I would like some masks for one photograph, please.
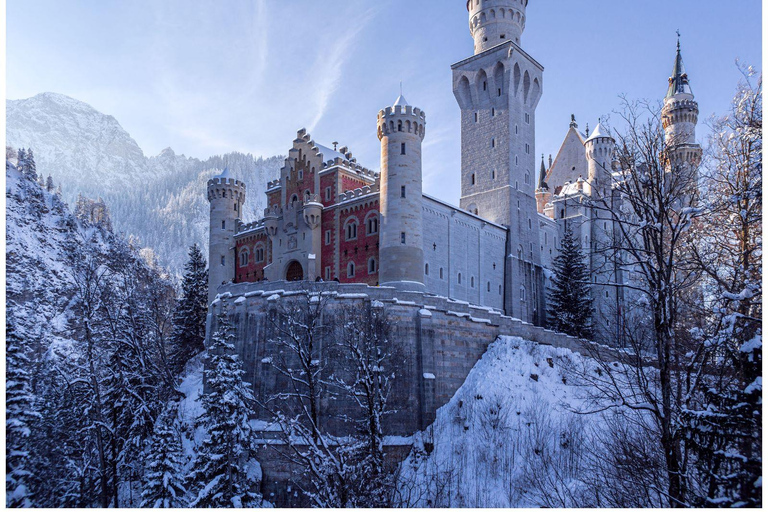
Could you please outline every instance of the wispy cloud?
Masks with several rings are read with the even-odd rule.
[[[350,57],[354,48],[354,42],[378,10],[377,6],[368,9],[363,13],[345,23],[344,27],[352,27],[341,36],[337,38],[337,31],[326,31],[328,37],[334,38],[330,45],[327,49],[320,48],[313,66],[313,76],[319,77],[313,96],[314,116],[308,126],[308,131],[312,132],[325,114],[332,96],[339,86],[344,66]]]

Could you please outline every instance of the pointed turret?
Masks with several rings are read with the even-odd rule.
[[[538,189],[547,189],[549,188],[546,182],[546,169],[545,165],[544,154],[542,154],[542,158],[540,168],[540,172],[538,184]]]
[[[678,35],[676,55],[672,73],[668,80],[669,84],[668,90],[665,98],[667,99],[679,94],[684,94],[693,95],[690,86],[687,73],[686,74],[681,52],[680,40]]]
[[[546,181],[546,175],[547,171],[545,166],[544,157],[543,153],[537,187],[535,191],[535,195],[537,203],[537,211],[541,214],[545,214],[545,211],[547,204],[551,203],[552,195],[549,189],[549,187]]]

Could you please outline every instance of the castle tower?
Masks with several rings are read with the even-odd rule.
[[[425,134],[425,113],[418,108],[411,107],[401,94],[393,106],[380,111],[378,115],[378,135],[381,145],[380,212],[381,217],[380,236],[380,260],[379,281],[381,285],[391,285],[403,289],[422,290],[424,286],[424,262],[422,230],[422,144]]]
[[[615,143],[615,141],[605,128],[599,122],[589,138],[584,142],[587,159],[588,176],[587,181],[589,185],[590,193],[594,199],[609,198],[610,194],[611,180],[611,172]]]
[[[453,65],[453,91],[461,110],[461,163],[462,173],[460,207],[509,229],[504,300],[506,314],[540,326],[545,322],[545,300],[538,214],[536,195],[538,162],[535,157],[535,111],[542,93],[543,67],[520,47],[520,39],[525,23],[526,0],[469,0],[467,5],[471,35],[474,39],[474,55]]]
[[[210,204],[209,261],[208,301],[209,305],[216,297],[218,287],[225,282],[231,282],[235,275],[235,245],[234,236],[241,217],[242,206],[246,197],[246,188],[243,182],[230,177],[229,170],[225,169],[223,173],[210,179],[207,184],[207,197]]]
[[[699,109],[692,92],[682,58],[679,37],[672,74],[669,79],[669,85],[662,111],[662,122],[665,133],[666,144],[670,151],[670,170],[696,169],[701,161],[702,149],[696,142],[695,138]]]
[[[525,10],[527,6],[528,0],[467,0],[467,7],[469,14],[469,27],[474,40],[474,52],[478,54],[506,41],[512,41],[519,46],[525,26]]]
[[[552,195],[549,189],[549,187],[546,181],[546,169],[544,160],[544,156],[542,153],[542,159],[540,168],[537,188],[536,193],[537,209],[539,213],[543,214],[545,206],[551,201]],[[550,157],[550,168],[551,166],[551,155]]]

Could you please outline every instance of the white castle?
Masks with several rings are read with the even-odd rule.
[[[320,280],[394,287],[406,291],[419,291],[493,309],[535,325],[545,325],[547,294],[553,265],[566,223],[578,234],[592,273],[596,336],[615,340],[620,328],[627,298],[619,285],[626,279],[599,247],[612,236],[611,214],[590,211],[590,200],[612,198],[615,139],[599,122],[591,134],[581,134],[573,117],[557,157],[545,167],[543,155],[538,177],[535,142],[536,110],[543,88],[543,66],[521,48],[528,0],[468,0],[469,29],[474,41],[474,55],[453,65],[453,90],[461,112],[461,195],[459,208],[422,192],[422,142],[426,134],[426,114],[401,97],[378,113],[378,135],[381,145],[381,174],[362,168],[346,147],[332,149],[314,141],[305,130],[299,130],[278,179],[267,185],[268,206],[261,221],[245,225],[239,220],[246,195],[244,184],[225,173],[207,182],[210,205],[210,303],[223,283],[292,280]],[[662,116],[667,135],[675,138],[676,154],[687,160],[699,160],[702,151],[694,139],[698,108],[685,75],[679,45]]]

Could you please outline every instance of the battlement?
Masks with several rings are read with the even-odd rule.
[[[475,54],[480,53],[508,40],[520,45],[520,39],[525,27],[526,17],[525,12],[528,2],[527,0],[468,0],[466,4],[469,16],[469,29],[475,43]]]
[[[343,203],[343,202],[366,196],[371,194],[380,192],[380,187],[378,182],[372,185],[359,188],[342,193],[339,196],[338,203]]]
[[[223,177],[214,177],[209,180],[207,184],[207,197],[210,202],[215,199],[230,198],[238,198],[241,202],[245,200],[246,185],[242,182],[233,178]]]
[[[694,111],[698,113],[698,103],[695,99],[684,98],[678,99],[673,97],[665,102],[663,109],[663,113],[673,110],[684,109],[691,111]]]
[[[236,228],[236,236],[238,236],[246,233],[250,234],[254,232],[265,228],[265,219],[260,219],[260,220],[246,224],[238,220]]]
[[[379,111],[377,118],[378,130],[377,130],[379,139],[397,133],[410,133],[419,137],[423,140],[425,133],[426,114],[420,108],[407,105],[398,105],[388,107]]]

